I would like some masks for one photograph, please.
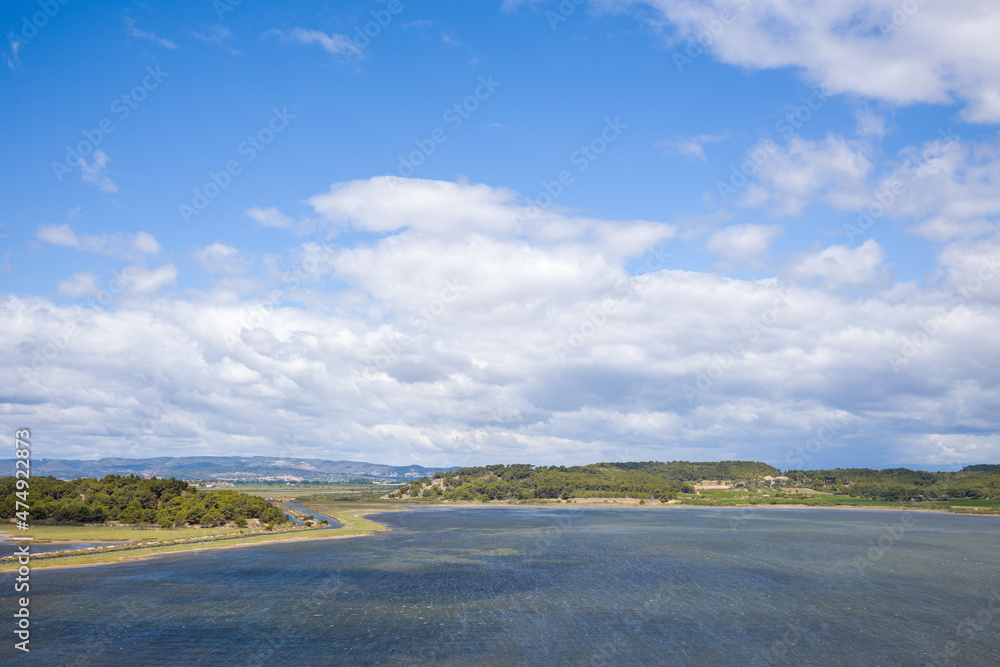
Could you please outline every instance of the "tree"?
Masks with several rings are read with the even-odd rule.
[[[218,509],[213,508],[205,512],[199,523],[203,526],[208,527],[214,527],[222,524],[226,521]]]

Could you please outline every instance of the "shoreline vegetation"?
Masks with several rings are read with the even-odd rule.
[[[243,485],[240,491],[202,493],[185,482],[128,477],[64,482],[50,478],[32,478],[32,496],[38,487],[49,494],[30,501],[41,500],[49,522],[76,525],[41,525],[32,521],[28,531],[18,533],[13,526],[0,532],[6,539],[16,534],[33,537],[33,543],[115,543],[63,551],[31,553],[32,568],[78,567],[130,562],[160,555],[314,539],[336,539],[365,536],[388,528],[366,516],[424,506],[452,507],[693,508],[742,508],[748,510],[788,507],[925,511],[1000,516],[1000,465],[969,466],[956,474],[903,470],[846,469],[785,472],[758,462],[727,461],[706,463],[603,463],[577,467],[498,465],[440,472],[402,485],[388,493],[372,484],[354,486],[305,484],[297,488],[290,484]],[[287,500],[343,524],[331,529],[320,519],[287,506]],[[84,515],[113,517],[115,524],[71,521]],[[0,552],[0,572],[17,569],[16,559]],[[120,519],[157,519],[158,525],[128,525]],[[282,511],[289,512],[306,525],[291,527]],[[12,503],[12,488],[0,501],[0,506]],[[198,517],[210,525],[190,521]]]
[[[32,553],[31,562],[32,569],[95,566],[137,561],[163,554],[181,553],[298,541],[359,537],[386,530],[387,526],[365,518],[369,514],[393,510],[393,508],[372,508],[338,513],[329,515],[343,525],[339,528],[329,528],[325,526],[295,527],[281,529],[249,531],[241,529],[214,529],[211,535],[176,538],[169,535],[170,529],[141,531],[161,538],[126,544],[117,544],[60,551]],[[106,526],[41,526],[43,538],[27,543],[50,544],[107,541],[119,541],[114,538],[108,539],[109,532]],[[17,557],[3,556],[0,560],[0,572],[17,570]],[[59,539],[59,529],[73,530],[71,539]],[[12,530],[0,530],[0,534],[5,540],[15,536]],[[111,531],[138,532],[122,526]],[[104,535],[102,541],[89,535]],[[40,531],[29,529],[29,533]]]

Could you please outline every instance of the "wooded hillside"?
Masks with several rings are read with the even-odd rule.
[[[261,498],[238,492],[225,490],[203,493],[181,480],[108,475],[100,479],[81,478],[66,482],[52,477],[32,477],[29,481],[28,501],[31,523],[104,523],[109,521],[127,524],[158,524],[162,527],[193,525],[209,527],[231,522],[244,527],[251,518],[264,523],[280,524],[287,522],[286,515]],[[15,477],[0,478],[0,518],[11,519],[15,517],[15,502],[18,498]]]
[[[468,468],[435,474],[433,479],[425,478],[401,487],[389,496],[398,498],[437,497],[447,500],[517,500],[585,498],[591,497],[657,499],[665,502],[674,498],[688,480],[715,479],[731,479],[751,483],[769,475],[781,474],[777,469],[763,463],[736,461],[693,463],[683,462],[651,462],[600,463],[583,466],[532,466],[527,464],[495,465]]]

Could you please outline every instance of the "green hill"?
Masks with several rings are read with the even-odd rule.
[[[763,463],[739,461],[696,463],[681,461],[668,463],[652,462],[601,463],[580,466],[534,466],[526,464],[498,465],[466,468],[435,474],[433,479],[423,478],[390,494],[389,498],[440,498],[446,500],[519,500],[587,498],[629,498],[671,500],[685,487],[685,482],[706,479],[725,479],[749,483],[760,481],[764,476],[781,474],[778,469]]]
[[[145,479],[135,476],[108,475],[100,479],[81,478],[66,482],[52,477],[33,477],[29,480],[17,480],[13,477],[0,478],[0,517],[7,520],[15,519],[18,508],[17,501],[28,504],[31,524],[74,524],[114,522],[124,524],[158,524],[162,527],[194,525],[209,527],[232,523],[245,527],[250,520],[266,523],[281,524],[287,522],[286,515],[263,499],[243,493],[225,490],[202,493],[185,482],[174,479]],[[29,492],[19,491],[18,482],[28,482]]]

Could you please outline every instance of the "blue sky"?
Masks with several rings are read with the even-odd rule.
[[[35,428],[46,457],[266,454],[436,465],[501,462],[576,463],[615,459],[763,459],[784,469],[841,465],[950,467],[997,459],[998,282],[993,282],[1000,203],[1000,50],[994,44],[1000,9],[976,0],[939,5],[862,0],[846,6],[761,0],[440,3],[368,2],[279,4],[229,1],[173,4],[5,2],[1,118],[7,157],[0,168],[0,300],[5,321],[0,425]]]

